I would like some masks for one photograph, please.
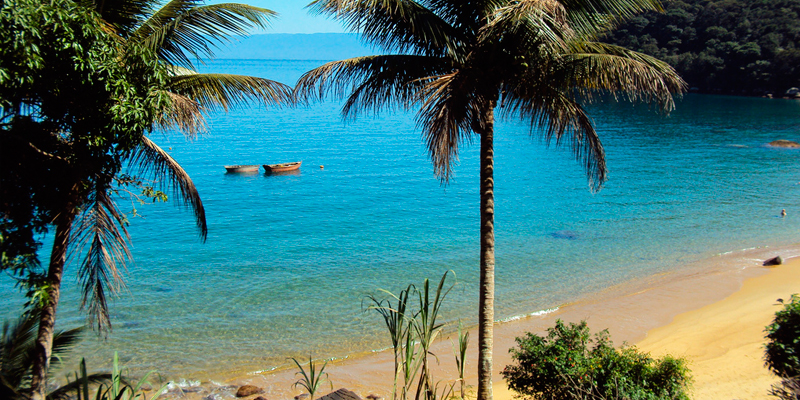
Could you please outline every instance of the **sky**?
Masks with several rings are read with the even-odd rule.
[[[270,26],[267,30],[261,31],[255,31],[251,34],[274,33],[338,33],[345,32],[344,27],[338,22],[323,16],[312,15],[306,7],[312,0],[216,0],[207,2],[208,4],[228,2],[238,2],[268,9],[279,13],[278,17],[270,20]]]

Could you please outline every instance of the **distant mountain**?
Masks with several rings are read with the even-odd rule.
[[[264,34],[247,37],[223,47],[215,52],[217,59],[271,59],[294,60],[336,60],[360,56],[378,54],[377,50],[362,43],[358,34],[346,33],[317,33],[315,34]]]

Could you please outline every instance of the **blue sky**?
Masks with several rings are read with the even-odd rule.
[[[268,30],[259,32],[252,32],[253,34],[266,33],[320,33],[345,32],[343,26],[338,22],[323,16],[319,16],[310,14],[308,9],[304,8],[313,0],[229,0],[225,1],[219,0],[215,0],[208,3],[238,2],[269,9],[278,12],[279,16],[271,21],[271,25]]]

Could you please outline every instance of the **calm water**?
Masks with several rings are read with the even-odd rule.
[[[478,247],[477,143],[463,148],[455,178],[445,187],[434,176],[412,114],[399,112],[342,123],[336,101],[297,109],[248,109],[210,117],[211,132],[191,142],[176,134],[153,134],[153,138],[184,166],[199,189],[206,208],[209,227],[208,243],[200,243],[190,214],[170,204],[136,206],[143,218],[134,218],[131,227],[135,263],[127,273],[128,288],[112,306],[114,329],[105,342],[91,337],[78,350],[92,365],[107,366],[115,349],[133,369],[156,369],[173,378],[207,377],[269,369],[286,364],[286,356],[340,357],[387,346],[378,316],[361,312],[364,296],[381,288],[394,291],[427,277],[437,279],[448,269],[456,272],[458,284],[446,306],[447,319],[476,322]],[[497,317],[501,319],[553,307],[626,280],[664,272],[690,262],[741,249],[798,243],[800,215],[800,151],[765,148],[762,144],[780,138],[800,141],[800,101],[687,95],[670,116],[660,116],[641,106],[612,103],[593,105],[590,110],[607,151],[610,179],[602,191],[591,194],[582,170],[567,150],[548,148],[530,136],[527,126],[515,120],[498,123],[496,141]],[[220,60],[207,65],[208,70],[262,76],[289,83],[319,62]],[[279,176],[226,174],[223,165],[275,163],[303,160],[299,174]],[[66,273],[67,289],[59,310],[60,328],[81,324],[72,266]],[[0,287],[9,296],[0,304],[0,315],[14,316],[22,300],[6,277]],[[789,212],[786,218],[777,217],[783,207]]]

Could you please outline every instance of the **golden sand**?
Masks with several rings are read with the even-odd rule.
[[[587,320],[593,333],[607,327],[615,344],[636,343],[642,349],[658,356],[669,353],[689,359],[695,382],[693,390],[695,399],[766,399],[770,384],[776,381],[763,366],[763,330],[779,308],[776,304],[776,298],[788,299],[793,292],[800,292],[800,259],[773,268],[761,267],[761,260],[779,254],[796,253],[796,247],[785,249],[758,249],[743,253],[719,256],[659,276],[628,282],[561,307],[556,312],[495,325],[494,380],[495,399],[510,400],[514,395],[506,389],[499,372],[512,361],[507,350],[515,345],[514,339],[526,332],[542,333],[558,319],[568,322]],[[346,387],[365,397],[371,393],[391,399],[393,365],[391,352],[384,351],[332,363],[326,368],[335,388]],[[227,381],[228,385],[254,384],[265,389],[264,396],[269,399],[289,399],[301,391],[290,386],[296,379],[293,371],[286,370],[269,373],[258,373]],[[435,378],[446,384],[456,376],[450,338],[435,344],[432,349],[442,363],[434,370]],[[470,354],[467,360],[467,382],[474,387],[476,383],[477,331],[471,333]]]
[[[764,367],[764,328],[772,321],[775,312],[782,307],[776,299],[789,299],[792,294],[800,291],[800,259],[794,259],[783,265],[771,268],[768,274],[748,279],[739,290],[724,299],[694,310],[677,315],[669,324],[647,331],[647,337],[636,344],[638,348],[659,357],[668,354],[684,357],[689,360],[695,382],[692,391],[695,400],[762,399],[774,398],[767,395],[771,385],[779,380]],[[507,390],[503,382],[495,383],[495,399],[510,400],[514,394]]]

